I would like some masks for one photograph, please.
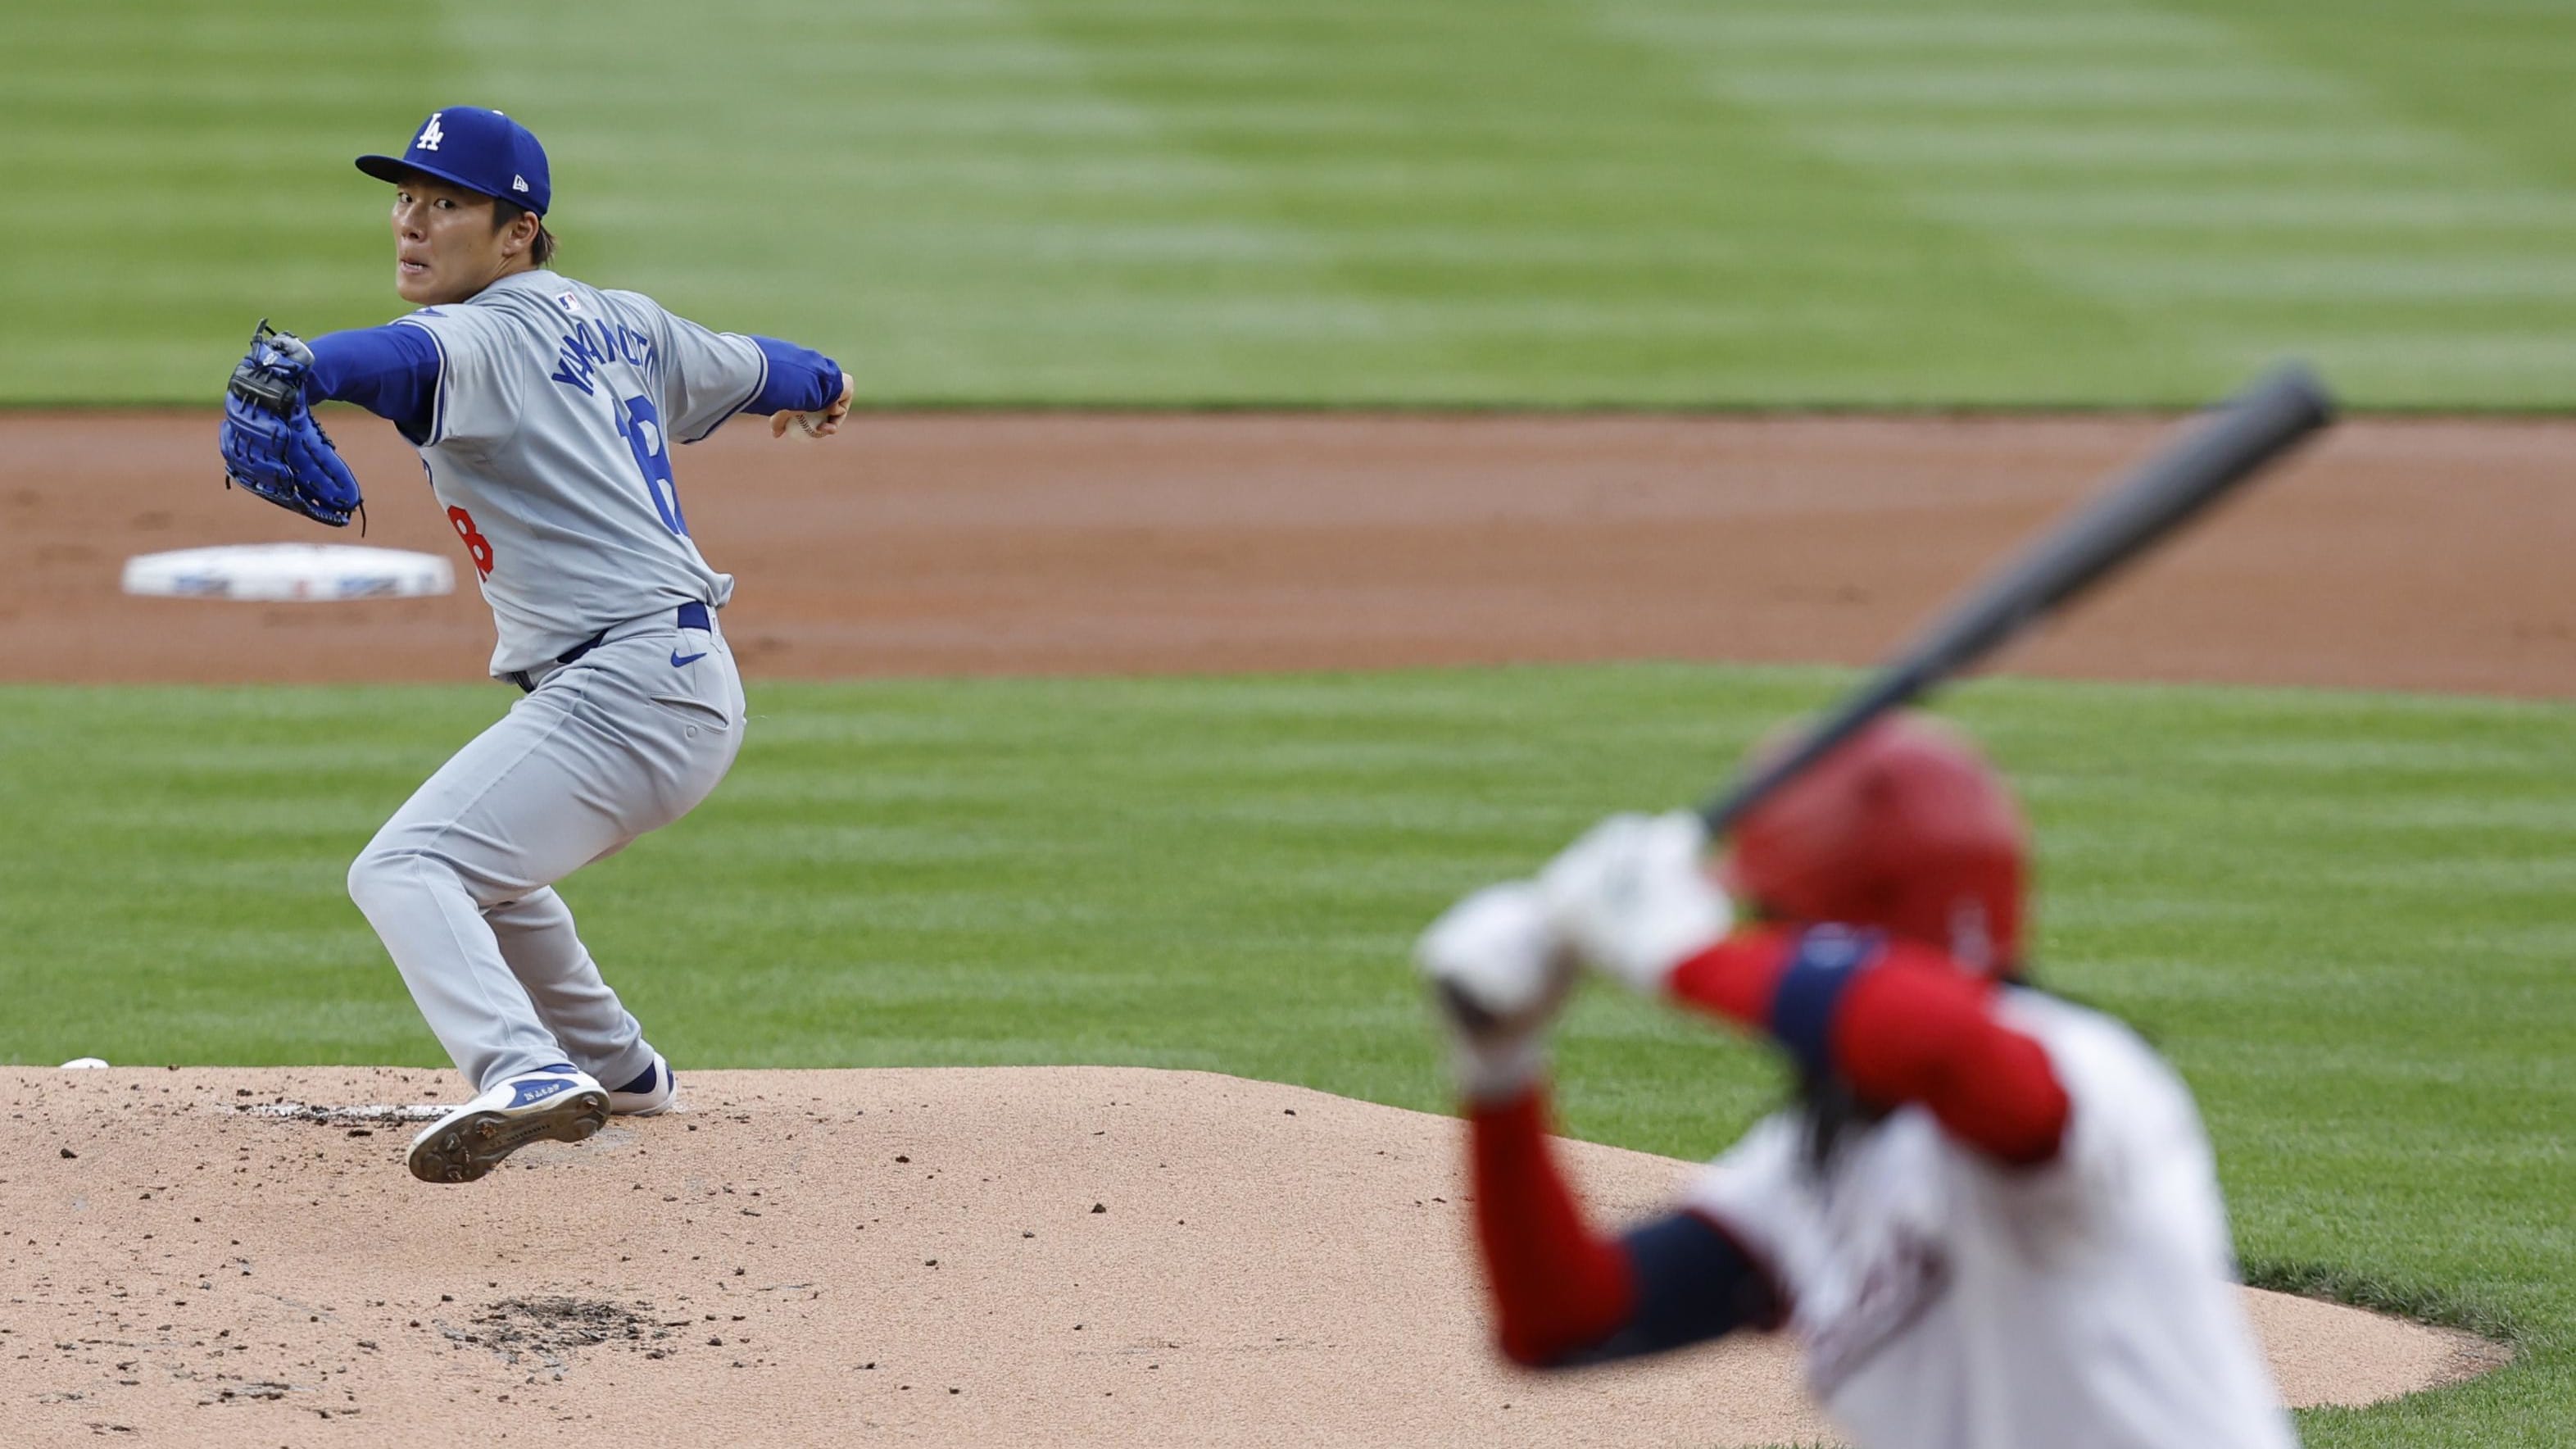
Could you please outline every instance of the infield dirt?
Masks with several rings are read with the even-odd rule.
[[[1500,1371],[1484,1350],[1448,1121],[1229,1077],[1083,1068],[812,1073],[687,1072],[692,1112],[526,1153],[481,1185],[422,1188],[398,1164],[407,1125],[252,1114],[257,1105],[403,1103],[463,1094],[447,1072],[351,1069],[0,1071],[11,1119],[0,1141],[0,1439],[267,1444],[565,1442],[734,1443],[1753,1444],[1822,1436],[1782,1346],[1746,1341],[1673,1364],[1533,1381]],[[1867,662],[2009,546],[2164,434],[2158,419],[1517,418],[965,416],[865,417],[835,444],[775,443],[743,424],[680,459],[686,511],[710,558],[743,580],[725,629],[754,679],[895,674],[1241,671],[1616,658]],[[2566,696],[2576,691],[2576,603],[2556,548],[2576,527],[2564,473],[2576,422],[2373,421],[2348,424],[2251,497],[2003,664],[2018,673]],[[127,554],[227,542],[334,537],[218,484],[211,414],[0,416],[0,607],[12,680],[266,682],[476,679],[492,629],[476,596],[300,607],[126,598],[116,588]],[[2320,1303],[2250,1294],[2269,1355],[2293,1402],[2366,1402],[2493,1366],[2492,1345]],[[372,498],[370,542],[462,556],[389,429],[333,419]],[[1603,1211],[1633,1213],[1663,1199],[1682,1164],[1579,1144],[1568,1151]]]
[[[753,678],[972,673],[1212,672],[1636,658],[1863,663],[1880,656],[1930,609],[2111,471],[2144,456],[2172,424],[2153,418],[1514,417],[943,415],[862,417],[839,439],[816,444],[739,422],[678,459],[686,515],[708,557],[742,581],[724,627]],[[2576,688],[2576,592],[2565,587],[2564,539],[2576,534],[2575,421],[2353,421],[2001,666],[2033,674],[2569,696]],[[117,582],[126,555],[224,542],[356,540],[221,487],[210,414],[0,416],[0,618],[12,632],[6,677],[70,682],[472,680],[488,661],[492,623],[470,585],[449,598],[313,606],[124,598]],[[371,498],[369,542],[440,553],[471,573],[409,450],[380,422],[331,420]]]

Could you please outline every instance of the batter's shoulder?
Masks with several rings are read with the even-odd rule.
[[[2034,989],[2013,986],[2000,995],[1998,1012],[2004,1021],[2040,1041],[2053,1055],[2071,1053],[2141,1075],[2177,1081],[2171,1068],[2140,1033],[2126,1022],[2105,1012]]]
[[[2001,1009],[2006,1021],[2039,1041],[2070,1100],[2068,1137],[2060,1153],[2080,1170],[2109,1171],[2121,1160],[2199,1158],[2208,1154],[2206,1136],[2193,1095],[2181,1074],[2130,1025],[2108,1014],[2037,992],[2016,989],[2006,993]]]

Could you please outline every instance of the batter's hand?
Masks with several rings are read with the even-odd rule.
[[[1552,861],[1539,878],[1551,922],[1584,962],[1646,994],[1660,996],[1673,969],[1723,939],[1732,925],[1733,907],[1705,868],[1706,829],[1696,814],[1680,811],[1656,817],[1625,813],[1605,820]]]
[[[1462,1088],[1472,1100],[1496,1100],[1513,1095],[1537,1076],[1544,1064],[1543,1033],[1570,990],[1575,968],[1536,885],[1525,881],[1484,888],[1459,901],[1428,928],[1415,947],[1416,962],[1431,984],[1453,1040],[1455,1068]]]
[[[845,371],[842,375],[843,386],[838,396],[819,416],[805,413],[782,411],[772,416],[772,438],[784,437],[791,422],[802,429],[806,436],[816,438],[832,436],[838,432],[840,423],[850,411],[854,397],[854,381]]]

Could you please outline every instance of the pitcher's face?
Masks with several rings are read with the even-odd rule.
[[[506,225],[496,225],[492,198],[415,173],[397,185],[390,220],[396,244],[396,289],[401,298],[419,307],[465,301],[508,273],[523,269],[540,222],[533,214],[522,214]]]

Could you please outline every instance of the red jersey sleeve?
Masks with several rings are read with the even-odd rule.
[[[1495,1301],[1499,1347],[1515,1363],[1534,1368],[1566,1367],[1668,1351],[1747,1327],[1777,1327],[1787,1314],[1785,1294],[1721,1224],[1687,1209],[1608,1238],[1590,1228],[1548,1148],[1544,1095],[1534,1088],[1507,1102],[1469,1107],[1475,1229]]]
[[[1627,1262],[1615,1243],[1590,1231],[1547,1146],[1544,1096],[1536,1088],[1507,1102],[1471,1108],[1470,1127],[1476,1234],[1495,1300],[1499,1343],[1506,1356],[1527,1367],[1547,1364],[1608,1338],[1629,1316],[1636,1295]]]
[[[1677,967],[1667,987],[1678,1000],[1771,1036],[1811,1071],[1827,1071],[1847,1082],[1862,1100],[1877,1106],[1923,1105],[1952,1136],[2010,1164],[2034,1164],[2054,1157],[2064,1133],[2070,1102],[2042,1045],[1998,1017],[1999,987],[1928,947],[1828,926],[1796,931],[1766,929],[1733,936]]]

